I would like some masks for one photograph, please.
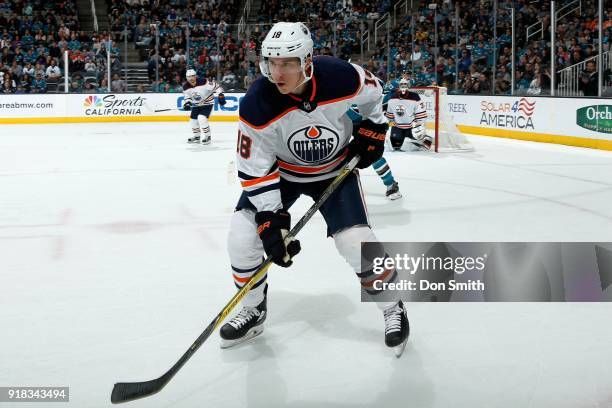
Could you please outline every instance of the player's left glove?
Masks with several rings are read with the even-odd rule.
[[[186,111],[190,111],[192,107],[192,102],[190,101],[185,101],[183,105],[183,109]]]
[[[357,167],[362,169],[368,167],[381,158],[383,154],[386,134],[388,127],[387,123],[377,124],[368,119],[361,122],[357,128],[353,132],[353,139],[348,146],[351,157],[357,154],[361,157]]]
[[[223,93],[222,93],[218,95],[217,99],[220,106],[224,106],[226,103],[225,97]]]

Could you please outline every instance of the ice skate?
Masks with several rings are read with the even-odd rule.
[[[267,306],[266,307],[267,297],[257,306],[253,307],[244,306],[241,311],[228,322],[222,326],[220,330],[221,342],[221,348],[229,348],[258,336],[263,332],[263,324],[266,318]]]
[[[401,300],[392,306],[384,310],[385,330],[385,343],[388,347],[393,348],[397,358],[401,357],[406,345],[410,331],[407,313],[402,301]]]
[[[386,197],[387,199],[391,200],[395,200],[401,198],[402,196],[401,192],[399,190],[399,186],[397,182],[393,182],[391,185],[387,186]]]

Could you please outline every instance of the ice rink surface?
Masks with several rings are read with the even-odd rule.
[[[234,293],[225,244],[231,212],[241,189],[230,175],[235,146],[236,123],[212,123],[213,145],[207,148],[187,145],[188,123],[35,125],[2,125],[0,133],[0,386],[70,386],[70,408],[110,407],[110,392],[115,381],[143,381],[159,376],[175,362]],[[229,350],[220,350],[216,332],[160,394],[124,406],[182,408],[207,407],[482,407],[612,408],[612,306],[608,304],[460,303],[407,305],[413,333],[403,357],[399,361],[383,343],[383,316],[374,305],[360,303],[358,282],[326,236],[324,222],[318,214],[300,235],[303,250],[291,268],[270,271],[269,314],[264,334],[251,343]],[[371,168],[361,172],[373,228],[381,241],[612,241],[612,152],[481,137],[470,138],[477,151],[463,154],[389,153],[385,154],[405,197],[401,201],[386,202],[382,183]],[[295,221],[311,203],[306,198],[292,208]],[[40,408],[44,403],[20,403],[16,406]]]

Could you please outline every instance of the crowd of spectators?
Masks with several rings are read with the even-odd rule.
[[[403,71],[411,71],[413,83],[420,86],[435,85],[448,87],[451,92],[470,94],[488,93],[507,94],[511,93],[512,73],[512,28],[510,7],[514,5],[516,12],[515,39],[516,43],[515,92],[536,95],[549,93],[551,81],[550,66],[550,1],[500,0],[496,22],[493,16],[493,1],[481,1],[477,3],[465,1],[438,1],[436,11],[428,7],[430,2],[421,1],[417,15],[408,17],[392,31],[390,48],[384,39],[376,45],[377,52],[366,62],[366,66],[381,77],[394,76]],[[569,6],[557,22],[555,47],[556,53],[556,71],[587,60],[596,54],[597,0],[583,0],[581,8],[573,10],[574,6]],[[604,51],[610,50],[610,40],[612,36],[612,7],[606,13],[604,28]],[[589,85],[580,87],[585,94],[593,94],[593,79],[597,77],[590,71]],[[527,28],[541,21],[541,31],[527,38]],[[457,4],[459,8],[459,36],[455,25]],[[435,32],[436,22],[438,27],[437,40]],[[386,63],[390,53],[390,64]],[[588,72],[590,64],[585,64]]]
[[[72,92],[95,92],[100,89],[102,76],[106,69],[107,52],[105,43],[109,34],[87,33],[81,30],[75,1],[69,0],[0,0],[0,89],[2,93],[39,93],[63,91],[65,71],[64,54],[68,52],[69,87]],[[121,68],[119,60],[115,58],[111,69],[117,73]]]
[[[127,92],[127,84],[121,75],[123,66],[117,45],[126,40],[136,48],[147,65],[149,84],[138,89],[157,92],[181,92],[187,68],[195,68],[199,75],[218,79],[226,90],[244,90],[260,74],[257,52],[271,25],[277,21],[303,21],[310,27],[315,45],[315,55],[333,55],[359,63],[387,82],[404,72],[410,72],[413,85],[436,85],[448,87],[451,92],[470,94],[486,93],[509,94],[512,81],[512,39],[510,5],[516,8],[516,40],[515,86],[518,93],[537,95],[550,92],[550,2],[545,0],[499,0],[496,25],[493,20],[493,0],[419,0],[415,12],[398,20],[386,38],[386,29],[379,32],[378,43],[373,43],[373,25],[384,13],[393,11],[391,1],[340,0],[296,1],[267,0],[250,13],[256,16],[256,23],[237,28],[240,0],[107,0],[110,32],[88,33],[81,31],[76,6],[73,0],[0,0],[0,93],[38,93],[62,89],[64,72],[63,53],[69,52],[70,92],[101,92],[107,90],[107,44],[111,41],[111,92]],[[557,22],[555,53],[557,70],[586,61],[597,54],[597,0],[582,0],[580,9],[565,13]],[[579,89],[587,96],[597,92],[595,64],[585,63]],[[607,8],[604,23],[604,51],[610,50],[612,34],[612,8]],[[371,51],[361,60],[362,36],[367,28],[370,33]],[[541,21],[542,31],[526,38],[527,27]],[[436,10],[430,7],[431,2],[437,4]],[[456,14],[459,8],[458,29]]]
[[[127,32],[128,41],[138,49],[146,62],[151,90],[159,92],[181,92],[188,63],[196,69],[201,76],[216,77],[217,62],[221,65],[221,70],[239,65],[240,56],[237,52],[238,46],[232,35],[231,25],[237,22],[239,0],[107,0],[109,17],[114,40],[118,41],[123,40]],[[159,39],[157,55],[156,51],[156,38]]]

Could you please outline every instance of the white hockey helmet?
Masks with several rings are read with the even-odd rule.
[[[264,76],[273,82],[269,67],[268,58],[299,58],[302,70],[305,77],[305,82],[311,79],[313,72],[312,66],[309,73],[306,73],[306,65],[307,59],[312,57],[314,44],[309,30],[306,25],[300,22],[278,22],[271,28],[263,42],[261,50],[260,69]]]
[[[186,76],[187,78],[192,77],[196,77],[197,75],[195,70],[193,69],[188,69],[186,72]]]
[[[407,92],[409,88],[409,82],[407,79],[403,78],[399,81],[399,87],[400,91],[405,92]]]

